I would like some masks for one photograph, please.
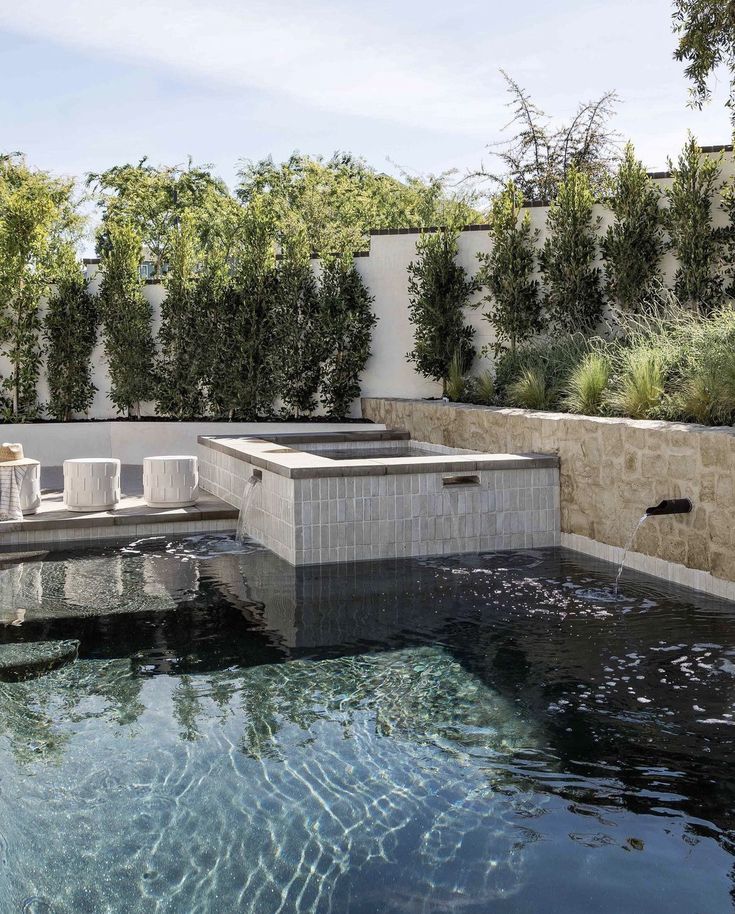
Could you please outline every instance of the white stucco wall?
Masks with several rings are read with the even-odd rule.
[[[408,320],[408,282],[407,267],[416,255],[416,244],[420,235],[415,234],[376,234],[371,237],[370,257],[356,259],[357,267],[375,298],[374,309],[379,321],[374,331],[372,353],[363,377],[363,396],[427,397],[441,395],[441,385],[421,378],[404,357],[413,347],[412,328]],[[477,253],[490,251],[489,237],[486,231],[464,231],[459,238],[459,262],[472,275],[478,268]],[[482,315],[482,305],[467,308],[467,321],[476,328],[475,344],[478,350],[496,341],[491,328]],[[542,245],[547,235],[546,226],[548,207],[529,207],[532,226],[540,232],[538,244]],[[672,285],[677,265],[674,255],[669,251],[662,259],[662,271],[665,284]],[[732,153],[724,153],[722,161],[720,182],[731,180],[735,175],[735,158]],[[600,219],[600,234],[604,233],[612,219],[612,214],[604,206],[595,205],[594,216]],[[720,208],[719,197],[714,198],[712,211],[715,226],[727,225],[727,218]],[[476,374],[488,365],[487,360],[479,358],[472,371]],[[655,180],[661,190],[671,185],[669,177]],[[479,303],[483,296],[482,292],[473,298],[471,305]]]
[[[2,440],[22,443],[26,456],[39,460],[43,466],[60,466],[64,460],[79,457],[116,457],[124,464],[142,464],[144,456],[185,455],[196,455],[198,435],[250,435],[304,432],[304,425],[296,423],[216,422],[100,422],[5,424],[0,429]],[[352,423],[348,424],[313,422],[306,428],[309,433],[327,431],[331,432],[383,428],[382,424]]]
[[[415,257],[419,233],[376,234],[371,237],[369,255],[356,258],[357,268],[374,298],[373,308],[378,318],[373,337],[371,357],[362,376],[362,395],[368,397],[376,396],[421,397],[441,395],[440,385],[420,377],[406,360],[406,355],[413,347],[412,327],[408,319],[408,266]],[[98,389],[89,415],[94,418],[115,418],[115,410],[109,398],[109,379],[101,340],[93,353],[93,380]],[[477,253],[489,250],[489,239],[486,231],[464,231],[459,238],[459,261],[469,273],[474,274],[478,268]],[[482,307],[467,309],[467,319],[476,329],[475,344],[479,350],[495,341],[490,326],[482,316]],[[160,306],[166,290],[159,282],[143,286],[144,294],[153,306],[153,328],[155,333],[160,325]],[[529,209],[532,225],[540,231],[539,244],[543,243],[546,233],[547,207],[533,207]],[[735,159],[732,153],[725,153],[720,177],[723,182],[735,176]],[[676,268],[675,258],[669,252],[662,261],[665,281],[671,284]],[[611,220],[611,214],[603,206],[596,206],[595,215],[600,217],[602,233]],[[716,198],[713,203],[714,224],[725,225],[726,219]],[[43,371],[38,386],[40,401],[48,401],[48,388]],[[96,265],[90,265],[91,291],[97,291],[100,279]],[[142,415],[155,415],[154,405],[150,403],[142,406]],[[0,358],[0,375],[7,376],[9,368],[6,360]],[[662,189],[670,185],[670,178],[656,181]],[[480,371],[487,363],[480,358],[473,371]],[[353,406],[353,415],[359,415],[359,400]],[[475,296],[473,303],[480,303],[481,293]],[[314,269],[318,271],[318,262],[314,260]]]

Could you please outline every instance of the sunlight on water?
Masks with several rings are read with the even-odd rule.
[[[28,607],[19,625],[7,616],[0,635],[5,642],[79,639],[80,660],[38,679],[0,686],[0,911],[55,914],[218,914],[222,912],[421,912],[618,914],[622,911],[723,914],[732,910],[735,629],[734,608],[628,574],[624,591],[611,603],[613,568],[556,549],[295,569],[255,544],[215,535],[173,540],[165,535],[26,563]]]
[[[425,891],[446,901],[467,894],[485,901],[514,892],[522,877],[525,853],[509,819],[517,805],[529,816],[538,802],[523,794],[506,796],[501,789],[513,784],[502,764],[515,753],[537,749],[541,737],[510,703],[475,679],[441,649],[422,648],[321,661],[301,661],[178,681],[135,679],[124,664],[83,661],[51,678],[0,688],[0,725],[20,772],[27,774],[2,801],[7,813],[14,803],[24,803],[32,815],[19,830],[5,816],[11,885],[54,900],[54,911],[78,911],[75,893],[60,897],[59,875],[70,857],[69,842],[81,850],[95,834],[95,851],[84,851],[87,907],[104,911],[118,893],[130,894],[125,881],[138,872],[140,892],[181,879],[180,841],[186,835],[191,871],[186,883],[187,911],[206,910],[207,898],[227,898],[236,910],[265,911],[323,910],[343,891],[337,881],[343,874],[393,860],[403,840],[411,843]],[[43,830],[45,867],[41,874],[31,865],[38,828]],[[454,869],[469,849],[475,865],[465,873]],[[66,822],[66,811],[70,800],[79,805],[79,816]],[[173,903],[161,900],[159,910],[179,910]],[[119,859],[121,841],[132,856]],[[163,718],[157,709],[169,706],[173,712]],[[119,725],[112,740],[108,734],[112,722]],[[191,833],[198,818],[201,835]]]

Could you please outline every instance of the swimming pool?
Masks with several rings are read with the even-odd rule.
[[[491,912],[562,914],[645,912],[723,914],[733,908],[735,608],[628,573],[617,601],[611,593],[612,567],[557,549],[295,568],[260,547],[221,536],[149,540],[35,557],[24,563],[25,613],[0,625],[2,642],[80,639],[79,660],[37,680],[0,684],[0,912],[11,914],[290,912]]]

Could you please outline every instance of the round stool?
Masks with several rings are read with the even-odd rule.
[[[40,506],[41,502],[41,495],[40,474],[41,466],[39,461],[28,461],[20,491],[20,506],[24,516],[35,514]]]
[[[144,457],[143,470],[144,501],[148,506],[162,508],[187,507],[195,504],[198,496],[198,467],[197,456],[173,456]]]
[[[83,512],[110,510],[116,506],[120,499],[120,460],[115,458],[82,458],[65,460],[63,465],[64,483],[64,502],[67,510]]]

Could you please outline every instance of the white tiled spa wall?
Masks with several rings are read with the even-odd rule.
[[[445,554],[489,550],[558,545],[559,539],[559,485],[557,468],[484,471],[476,472],[477,484],[444,486],[444,473],[408,473],[361,477],[335,477],[294,480],[296,545],[295,564],[314,564],[376,558]]]
[[[247,516],[247,532],[251,536],[291,563],[295,563],[294,480],[268,471],[255,468],[245,460],[211,448],[200,448],[199,467],[200,486],[233,506],[240,508],[247,483],[255,471],[261,479],[253,492]]]
[[[367,476],[337,476],[293,479],[255,468],[245,460],[211,448],[200,448],[200,480],[202,487],[239,508],[247,481],[254,471],[261,473],[261,481],[254,491],[246,523],[248,533],[294,565],[331,563],[376,558],[429,555],[559,545],[559,475],[557,467],[483,470],[471,474],[478,482],[464,485],[445,485],[445,477],[458,475],[438,472],[401,473]]]

